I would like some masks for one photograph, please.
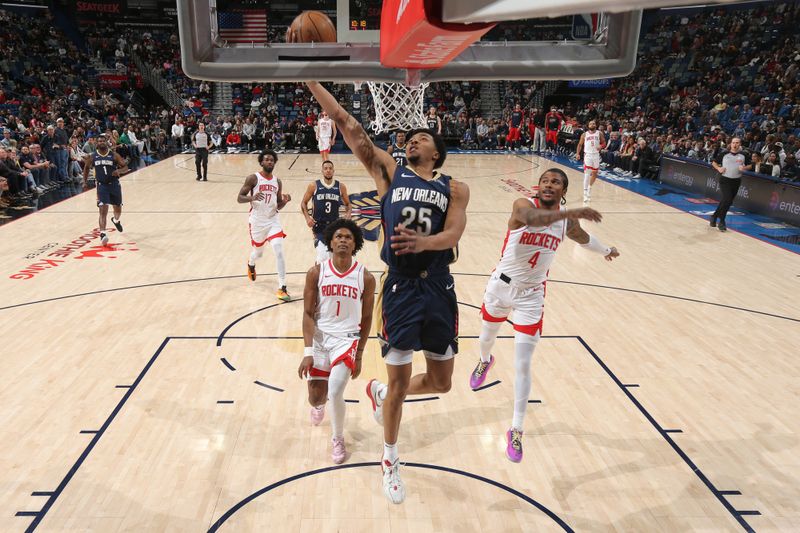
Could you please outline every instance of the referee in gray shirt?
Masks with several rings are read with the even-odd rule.
[[[196,181],[207,181],[208,158],[209,150],[211,146],[210,137],[205,131],[205,124],[201,122],[198,125],[198,130],[193,134],[192,143],[195,149],[195,160],[197,176]],[[201,165],[202,167],[202,177],[201,174]]]
[[[739,190],[742,172],[750,169],[749,157],[741,151],[741,139],[735,136],[731,141],[729,151],[720,154],[716,161],[712,161],[712,165],[720,175],[721,200],[710,221],[711,227],[717,227],[722,233],[727,230],[725,218]]]

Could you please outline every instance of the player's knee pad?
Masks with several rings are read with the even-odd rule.
[[[275,238],[270,241],[271,246],[277,258],[283,259],[283,238]]]
[[[346,386],[349,380],[352,371],[343,362],[333,367],[331,370],[328,382],[328,395],[329,399],[334,399],[342,397]]]
[[[518,331],[515,332],[514,340],[515,344],[526,344],[536,346],[540,338],[540,334],[532,335]]]

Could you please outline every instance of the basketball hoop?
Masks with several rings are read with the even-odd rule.
[[[407,131],[411,129],[427,127],[424,115],[424,93],[429,83],[421,83],[417,85],[407,85],[403,83],[383,83],[368,81],[367,84],[372,95],[375,111],[375,120],[370,124],[370,128],[377,134],[394,130],[402,130]]]

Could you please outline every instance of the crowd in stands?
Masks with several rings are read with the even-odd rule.
[[[746,10],[720,10],[704,12],[699,16],[667,16],[657,21],[640,39],[638,68],[629,76],[615,80],[602,96],[574,106],[570,101],[560,111],[564,119],[559,148],[569,151],[575,147],[578,137],[589,120],[596,119],[609,140],[602,159],[606,165],[632,175],[641,175],[637,161],[646,160],[655,164],[663,153],[710,162],[726,149],[732,136],[741,137],[745,151],[752,153],[760,173],[795,181],[800,179],[797,160],[800,155],[800,31],[800,3],[765,3]],[[473,145],[505,148],[506,125],[495,123],[488,140],[476,130]],[[506,95],[505,122],[515,102],[525,102],[530,84],[523,83]],[[523,133],[523,146],[533,147],[533,130],[541,111],[530,109]]]
[[[78,178],[85,154],[93,150],[93,138],[104,132],[133,168],[191,147],[191,136],[200,121],[205,122],[217,151],[252,151],[267,147],[279,150],[315,151],[318,107],[302,84],[233,84],[233,107],[226,116],[210,115],[211,85],[207,82],[191,80],[182,74],[176,28],[136,30],[99,25],[81,29],[86,46],[77,46],[59,30],[47,12],[32,17],[0,11],[0,188],[8,187],[0,203],[19,202]],[[747,9],[716,9],[691,15],[661,16],[641,32],[638,67],[630,76],[612,81],[610,88],[593,96],[559,95],[557,107],[561,120],[557,150],[570,155],[589,120],[596,120],[608,141],[602,152],[603,166],[634,176],[656,177],[659,158],[665,153],[708,162],[718,157],[733,136],[742,138],[744,149],[752,154],[756,172],[797,182],[800,148],[800,3],[763,3]],[[442,134],[451,145],[474,150],[545,149],[536,132],[544,127],[546,110],[534,107],[543,82],[501,82],[502,117],[482,117],[481,83],[464,81],[432,84],[427,91],[425,106],[433,108],[441,120]],[[135,54],[158,73],[179,93],[184,105],[171,109],[164,105],[137,102],[136,91],[142,84],[130,55]],[[508,142],[509,116],[517,103],[525,113],[519,141]],[[360,95],[347,85],[332,85],[335,95],[352,111]],[[117,88],[104,87],[96,80],[101,69],[109,69],[127,78]],[[496,38],[530,38],[523,26],[511,24]],[[367,103],[361,116],[368,124],[372,107]]]

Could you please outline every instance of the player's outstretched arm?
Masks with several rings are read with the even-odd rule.
[[[373,309],[374,305],[374,296],[376,284],[374,276],[370,272],[365,270],[364,275],[364,284],[362,304],[362,311],[360,327],[359,340],[356,351],[355,360],[355,367],[352,375],[353,379],[357,378],[361,371],[361,363],[364,349],[371,330]]]
[[[560,220],[568,219],[571,220],[584,219],[599,223],[602,219],[602,215],[596,210],[586,207],[563,210],[553,210],[536,208],[531,205],[530,201],[525,198],[520,198],[514,202],[511,219],[509,222],[509,228],[514,229],[524,226],[531,226],[535,227],[546,226]]]
[[[603,255],[607,261],[611,261],[620,255],[618,251],[615,247],[609,247],[605,245],[593,236],[587,233],[580,225],[579,221],[570,219],[567,223],[566,235],[572,240],[589,250]]]
[[[313,339],[316,325],[315,316],[317,305],[317,292],[320,269],[319,265],[315,265],[307,272],[303,294],[304,302],[304,310],[303,314],[302,325],[304,344],[304,357],[298,369],[298,374],[300,378],[307,377],[313,365],[313,355],[310,353],[313,346]]]
[[[309,89],[322,108],[327,112],[341,132],[347,145],[366,168],[375,181],[379,196],[383,196],[389,187],[396,164],[393,158],[386,152],[378,148],[372,141],[367,133],[357,120],[348,113],[344,109],[330,93],[318,82],[307,82]]]
[[[419,228],[416,232],[399,224],[395,229],[395,234],[391,238],[391,247],[397,255],[403,255],[411,253],[417,253],[427,250],[447,250],[456,247],[466,227],[466,210],[470,195],[469,189],[466,184],[451,180],[451,196],[443,231],[432,235],[424,235]]]

